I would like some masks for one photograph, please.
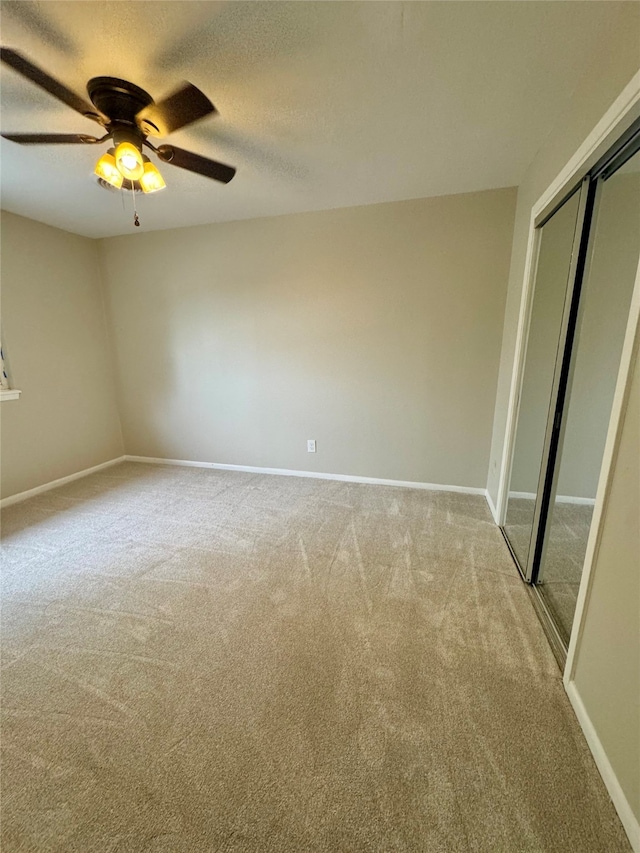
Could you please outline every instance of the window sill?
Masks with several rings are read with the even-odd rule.
[[[16,400],[20,398],[21,391],[16,389],[4,389],[0,391],[0,401],[12,400]]]

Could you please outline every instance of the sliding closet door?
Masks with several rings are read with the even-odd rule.
[[[640,254],[640,151],[609,176],[606,171],[599,179],[597,215],[591,230],[590,262],[580,293],[580,307],[571,357],[572,362],[563,417],[565,424],[556,461],[552,495],[539,568],[534,577],[563,641],[568,644],[582,571],[625,333]]]
[[[522,572],[529,578],[528,568],[531,544],[538,513],[537,502],[550,408],[555,403],[554,380],[559,350],[563,348],[568,304],[571,296],[586,200],[587,188],[583,183],[540,228],[538,256],[523,378],[520,398],[504,531]]]

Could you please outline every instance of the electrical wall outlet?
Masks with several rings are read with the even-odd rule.
[[[310,440],[307,440],[307,452],[311,453],[315,453],[316,451],[316,440],[312,439],[308,439]]]

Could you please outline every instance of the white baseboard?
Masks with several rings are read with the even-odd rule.
[[[9,496],[0,501],[0,507],[5,507],[22,501],[86,476],[112,466],[125,460],[125,456],[122,456],[108,461],[41,485],[26,491]]]
[[[574,681],[570,681],[564,686],[599,771],[630,842],[632,849],[635,853],[640,853],[640,825],[620,784],[577,689]]]
[[[488,490],[485,490],[485,497],[495,523],[499,526],[499,517],[497,509],[494,503]]]
[[[124,458],[128,461],[144,463],[206,468],[254,473],[322,479],[366,484],[385,485],[406,488],[474,494],[486,496],[486,488],[438,484],[377,478],[342,474],[324,473],[296,470],[228,464],[183,460],[126,455]]]

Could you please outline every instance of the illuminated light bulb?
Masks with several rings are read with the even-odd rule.
[[[95,174],[114,187],[119,189],[122,185],[123,181],[123,177],[116,165],[116,160],[112,153],[109,152],[102,155],[98,161],[95,168]]]
[[[135,181],[140,179],[144,170],[144,165],[141,152],[131,142],[122,142],[115,148],[115,160],[117,168],[121,175],[128,180]]]
[[[144,193],[151,193],[156,192],[166,187],[166,184],[160,172],[154,164],[149,161],[144,163],[144,172],[140,179],[140,185]]]

